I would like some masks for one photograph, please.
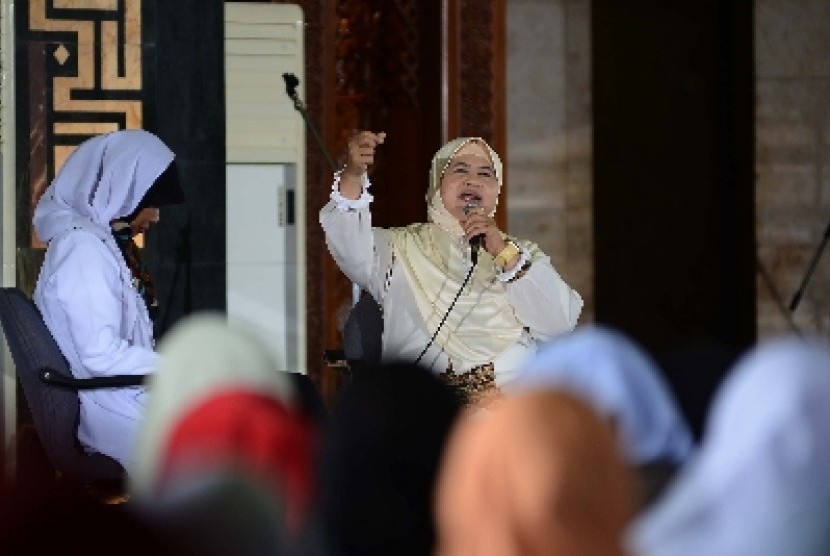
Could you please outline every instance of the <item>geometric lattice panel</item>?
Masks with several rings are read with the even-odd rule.
[[[143,101],[142,71],[142,0],[31,0],[20,4],[23,10],[27,10],[24,33],[18,36],[18,44],[25,43],[28,114],[30,202],[34,206],[45,188],[77,145],[93,135],[126,128],[135,129],[142,127]]]

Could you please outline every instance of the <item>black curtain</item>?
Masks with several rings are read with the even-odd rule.
[[[220,0],[144,0],[143,5],[143,27],[146,127],[159,135],[177,155],[180,178],[187,197],[185,205],[162,207],[160,224],[148,231],[146,259],[157,286],[161,312],[157,325],[157,335],[161,336],[182,317],[192,312],[211,309],[224,311],[226,307],[226,241],[224,54],[224,2]]]
[[[663,362],[667,375],[697,430],[710,396],[734,356],[752,344],[756,337],[755,233],[754,214],[754,88],[752,4],[714,0],[686,2],[596,0],[592,5],[593,93],[594,110],[594,183],[596,320],[626,330]]]

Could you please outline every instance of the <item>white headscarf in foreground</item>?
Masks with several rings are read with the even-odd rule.
[[[287,374],[279,370],[269,349],[260,342],[257,334],[243,329],[230,327],[225,317],[219,314],[204,313],[190,316],[175,327],[159,344],[161,363],[148,384],[150,395],[146,416],[139,430],[131,481],[131,492],[140,498],[151,499],[157,496],[162,465],[163,453],[171,431],[181,417],[210,396],[223,390],[244,389],[272,396],[288,408],[295,408],[299,402]]]
[[[643,350],[622,333],[600,326],[588,326],[557,338],[542,346],[537,353],[524,367],[511,389],[521,391],[543,388],[562,389],[587,401],[602,415],[613,420],[617,429],[621,449],[630,463],[641,464],[658,461],[682,462],[692,449],[692,436],[684,419],[678,410],[671,392],[663,380],[655,363]]]
[[[660,501],[637,521],[630,535],[631,554],[647,556],[713,556],[726,555],[825,556],[830,553],[830,346],[818,342],[793,339],[776,341],[758,348],[738,363],[715,398],[701,450],[682,472]]]
[[[480,146],[493,165],[500,188],[503,180],[502,164],[498,156],[482,138],[456,138],[441,148],[432,160],[429,186],[426,196],[428,206],[429,222],[389,230],[396,257],[400,259],[420,313],[430,333],[434,333],[459,289],[470,267],[469,258],[464,255],[469,248],[458,220],[444,207],[441,197],[441,183],[446,169],[454,156],[472,142]],[[475,295],[461,295],[438,335],[436,341],[452,361],[478,365],[491,362],[519,339],[523,326],[516,317],[507,297],[505,285],[497,279],[493,258],[483,249],[479,250],[479,262],[468,286]],[[514,240],[535,255],[541,255],[538,247],[530,242]]]

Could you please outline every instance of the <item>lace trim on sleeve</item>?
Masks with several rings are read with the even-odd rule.
[[[362,191],[361,196],[357,199],[348,199],[342,196],[340,192],[339,187],[342,171],[341,170],[334,173],[334,177],[330,197],[335,203],[336,208],[342,211],[357,210],[367,208],[373,200],[373,196],[368,191],[371,183],[366,172],[361,175],[362,185]]]
[[[531,256],[529,251],[525,248],[521,248],[520,257],[516,264],[512,269],[506,270],[498,274],[497,276],[500,281],[505,283],[510,282],[517,278],[520,272],[526,271],[531,261]]]

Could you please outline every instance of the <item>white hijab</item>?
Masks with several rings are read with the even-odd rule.
[[[102,238],[111,236],[110,221],[130,214],[136,207],[158,177],[172,162],[175,154],[155,135],[143,130],[121,130],[92,138],[79,145],[67,160],[41,198],[35,210],[33,222],[36,232],[40,239],[46,242],[74,226],[79,226],[99,234]]]
[[[441,183],[445,170],[456,153],[471,142],[476,142],[488,153],[501,188],[503,177],[502,165],[498,156],[482,138],[456,138],[442,147],[432,160],[429,186],[426,196],[428,206],[429,222],[389,230],[395,256],[401,259],[403,269],[421,315],[430,334],[434,333],[460,288],[470,267],[470,262],[466,254],[469,248],[457,219],[444,207],[441,197]],[[456,368],[467,368],[493,361],[520,338],[523,326],[516,317],[507,297],[505,285],[497,279],[493,258],[482,248],[479,254],[479,262],[465,292],[460,295],[436,339]],[[534,254],[539,252],[534,243],[515,241]]]
[[[629,463],[638,464],[660,461],[680,463],[688,456],[692,448],[692,436],[685,420],[678,409],[671,391],[664,381],[656,364],[640,347],[624,334],[606,327],[595,325],[579,328],[570,334],[559,337],[542,346],[521,371],[511,389],[521,391],[543,388],[562,389],[587,401],[599,413],[615,422],[621,449]]]
[[[144,130],[122,130],[94,137],[80,144],[66,161],[39,201],[34,212],[33,223],[35,231],[42,241],[50,242],[72,229],[81,229],[92,233],[102,240],[121,267],[121,277],[125,292],[131,291],[131,274],[111,233],[110,222],[133,212],[155,181],[174,159],[174,154],[158,137]],[[149,322],[146,306],[137,296],[129,295],[123,299],[123,326],[133,341],[146,346],[152,346],[151,328],[138,323]]]
[[[750,555],[825,556],[830,553],[830,345],[811,340],[789,339],[775,341],[757,348],[738,362],[715,398],[701,450],[681,473],[662,499],[636,522],[631,531],[630,544],[632,554],[648,556]]]

